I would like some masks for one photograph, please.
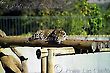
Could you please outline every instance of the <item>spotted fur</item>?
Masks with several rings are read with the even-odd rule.
[[[60,43],[65,40],[66,40],[66,35],[65,31],[64,31],[60,29],[43,29],[45,30],[40,30],[36,32],[36,33],[32,35],[33,36],[29,38],[29,41],[36,40],[47,40],[49,42],[55,42]]]

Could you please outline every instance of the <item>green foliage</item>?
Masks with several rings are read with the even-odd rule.
[[[99,9],[98,5],[91,3],[93,4],[88,3],[87,0],[83,0],[83,1],[77,3],[76,6],[79,10],[79,11],[83,16],[87,18],[88,21],[85,25],[89,27],[84,27],[88,34],[100,34],[100,32],[99,32],[102,28],[102,16],[100,11],[100,7]]]
[[[35,31],[40,29],[44,29],[48,28],[49,29],[60,28],[65,30],[68,35],[72,35],[77,34],[77,35],[84,34],[82,35],[93,34],[110,34],[110,24],[109,26],[110,20],[110,8],[107,9],[107,11],[103,12],[103,15],[101,8],[97,5],[99,4],[92,3],[88,3],[87,0],[63,0],[63,2],[59,2],[59,0],[55,1],[57,0],[53,1],[52,5],[53,4],[55,4],[59,3],[59,5],[55,6],[55,8],[50,7],[50,8],[48,7],[49,5],[45,3],[45,0],[42,0],[40,4],[41,5],[40,7],[42,8],[37,8],[33,9],[30,7],[31,8],[26,8],[31,4],[30,2],[28,6],[28,1],[20,1],[18,4],[18,6],[20,2],[22,6],[23,4],[24,6],[22,7],[27,7],[20,10],[20,13],[17,15],[22,17],[19,17],[20,25],[20,29],[24,29],[26,33]],[[6,14],[9,10],[9,15],[11,15],[11,10],[12,12],[15,11],[10,9],[10,8],[14,9],[14,7],[12,7],[16,4],[17,5],[17,2],[14,0],[3,0],[4,3],[0,3],[1,8],[0,9],[0,15],[6,15]],[[11,30],[12,28],[13,32],[18,28],[14,28],[14,22],[9,23],[12,24],[10,28]],[[51,3],[51,0],[47,0],[47,3]],[[19,24],[19,23],[16,23],[17,27]],[[9,31],[5,29],[7,28],[6,26],[4,30]],[[31,0],[34,2],[35,2],[35,0]],[[15,12],[14,12],[15,14],[17,13]],[[37,6],[36,4],[35,6]],[[8,5],[8,9],[7,7]],[[0,20],[1,22],[1,18]],[[16,12],[16,9],[15,10]],[[11,19],[10,20],[11,22]]]
[[[76,34],[87,34],[84,29],[82,29],[83,26],[86,20],[84,19],[83,19],[82,15],[77,13],[76,15],[76,11],[73,11],[72,10],[78,10],[76,9],[75,8],[74,6],[73,9],[71,10],[62,10],[64,11],[57,9],[47,9],[47,8],[40,11],[39,12],[39,16],[41,16],[41,19],[39,20],[38,21],[41,26],[42,24],[42,29],[48,28],[51,29],[56,28],[60,28],[65,30],[67,34],[71,35]]]
[[[102,33],[103,34],[110,34],[110,9],[109,7],[106,11],[105,13],[104,11],[103,18],[103,23],[104,21],[103,30],[101,31]]]

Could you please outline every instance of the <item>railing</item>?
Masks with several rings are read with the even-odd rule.
[[[86,17],[74,15],[75,16],[42,16],[44,17],[40,16],[0,16],[0,29],[1,29],[8,35],[18,35],[30,33],[34,32],[39,29],[43,29],[47,28],[52,29],[57,27],[58,28],[62,28],[67,32],[65,33],[70,33],[68,32],[72,30],[71,29],[77,25],[82,24],[80,25],[84,24],[86,25],[88,20],[87,19]],[[76,28],[75,28],[74,32],[76,30],[80,30],[80,28],[82,29],[82,27],[80,27]]]
[[[16,35],[25,34],[29,32],[32,32],[34,28],[36,30],[35,28],[37,27],[35,20],[38,18],[34,17],[29,17],[25,18],[27,17],[17,16],[2,16],[4,17],[0,17],[0,29],[1,29],[8,35]]]
[[[80,16],[76,15],[73,15],[75,16],[0,16],[0,29],[1,29],[8,35],[18,35],[30,33],[34,32],[39,29],[43,29],[47,28],[52,29],[57,27],[58,28],[62,28],[67,32],[65,33],[70,34],[70,31],[74,32],[75,31],[77,35],[78,34],[83,30],[87,32],[91,29],[87,29],[88,27],[88,23],[87,25],[88,21],[88,17],[84,17],[79,15]],[[97,29],[97,34],[98,32],[100,33],[100,30],[98,30]],[[77,26],[79,25],[79,27],[75,27]],[[76,31],[77,29],[78,31],[77,33]],[[104,24],[103,21],[102,24]],[[102,30],[101,31],[105,31],[104,32],[106,31]],[[81,31],[79,31],[80,30],[81,28]],[[89,33],[90,35],[90,32]]]
[[[75,54],[75,51],[73,47],[64,47],[62,48],[46,48],[38,49],[36,52],[37,58],[40,59],[41,59],[41,73],[55,73],[54,67],[55,65],[55,56],[69,55],[71,55]]]
[[[6,32],[7,35],[19,35],[25,33],[25,34],[30,32],[30,33],[34,31],[40,29],[38,28],[42,28],[42,26],[42,24],[46,26],[43,26],[43,27],[48,26],[50,26],[51,29],[52,28],[54,27],[51,27],[50,24],[52,25],[51,19],[52,20],[56,19],[56,17],[51,18],[47,18],[45,17],[46,18],[45,23],[42,23],[43,22],[42,20],[44,17],[42,17],[42,19],[38,17],[0,17],[0,29],[1,29]],[[37,54],[38,58],[40,58],[41,56],[42,60],[41,59],[42,66],[42,73],[54,73],[54,57],[56,56],[67,55],[71,55],[75,54],[74,48],[70,48],[66,49],[58,48],[57,49],[53,48],[48,48],[46,51],[45,49],[43,53],[41,50],[38,50],[36,54]],[[81,46],[79,49],[83,50],[82,49],[81,43],[82,44],[83,41],[87,41],[86,42],[86,44],[88,40],[90,42],[91,40],[93,44],[91,46],[93,50],[96,50],[97,46],[101,51],[107,51],[105,50],[109,51],[110,53],[110,35],[106,35],[88,36],[90,35],[86,36],[78,35],[79,36],[74,35],[76,36],[72,36],[72,39],[74,39],[72,42],[75,43],[73,42],[74,40],[78,40],[82,41],[82,42],[80,42],[76,45],[78,46],[76,47]],[[17,41],[18,39],[18,44],[20,44],[21,46],[22,43],[28,45],[29,47],[31,43],[32,44],[33,43],[24,42],[21,38],[21,40],[20,42],[18,38]],[[5,37],[10,41],[11,41],[12,46],[14,44],[16,43],[14,43],[12,44],[13,41],[9,40],[9,38]],[[10,43],[8,42],[3,44],[7,45],[7,43]],[[107,45],[108,48],[106,49],[106,43]],[[3,41],[3,38],[0,39]],[[83,45],[85,46],[85,42]],[[7,41],[6,39],[5,42]],[[15,40],[14,38],[13,40]],[[78,41],[74,41],[76,42]],[[48,64],[48,68],[47,66]],[[84,49],[85,51],[85,48]],[[88,48],[87,49],[88,51]],[[46,62],[47,61],[49,62]]]

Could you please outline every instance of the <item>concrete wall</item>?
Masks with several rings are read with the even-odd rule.
[[[106,53],[98,53],[92,54],[94,53],[88,54],[80,54],[76,55],[64,56],[59,56],[55,58],[55,69],[56,73],[110,73],[110,53],[108,52]],[[39,48],[27,47],[23,48],[21,47],[16,48],[19,49],[20,52],[23,53],[24,56],[29,58],[27,65],[28,64],[29,73],[40,73],[41,67],[40,62],[42,60],[37,59],[36,54],[35,56],[36,49],[37,49]],[[4,50],[5,53],[10,54],[16,56],[11,52],[12,51],[8,48]],[[0,65],[0,73],[4,73],[2,68]]]

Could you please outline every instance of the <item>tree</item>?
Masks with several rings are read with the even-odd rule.
[[[109,25],[110,21],[110,3],[106,4],[109,5],[102,11],[103,13],[103,25],[104,23],[103,30],[101,32],[104,34],[110,34],[109,30],[110,32],[110,23]],[[103,5],[102,4],[102,6],[103,6]]]
[[[105,24],[102,24],[102,21],[104,21],[106,22],[102,16],[100,7],[97,5],[93,3],[88,3],[87,0],[59,0],[61,1],[57,0],[35,0],[29,1],[29,2],[25,0],[23,1],[20,0],[17,2],[18,1],[4,0],[0,3],[1,7],[1,15],[12,15],[23,16],[19,18],[20,22],[20,23],[16,23],[17,27],[19,24],[23,25],[19,27],[21,30],[26,30],[26,33],[35,31],[36,30],[49,28],[50,29],[57,28],[61,28],[65,30],[67,34],[71,35],[74,34],[101,34],[105,33],[101,31],[106,31],[102,29],[107,29],[106,28],[108,25],[105,27]],[[14,30],[13,31],[13,33],[16,29],[20,30],[17,28],[16,28],[12,27],[15,26],[13,21],[11,24],[10,28]],[[7,29],[8,26],[5,27],[5,31],[12,32],[12,31],[9,31]],[[31,28],[33,29],[31,30],[30,31],[30,26],[35,26]],[[22,32],[18,33],[16,34],[22,34]],[[8,6],[8,8],[5,7]],[[11,19],[8,20],[11,21]],[[108,32],[104,32],[106,33],[108,33]],[[2,3],[3,1],[3,5]],[[16,14],[13,14],[14,13]],[[104,25],[104,28],[103,27]]]
[[[76,4],[76,6],[79,10],[80,13],[85,17],[86,17],[86,18],[88,21],[84,26],[83,28],[87,31],[88,34],[100,34],[100,32],[99,32],[102,28],[103,24],[102,26],[102,14],[101,14],[99,6],[93,3],[91,3],[91,4],[86,1],[88,0],[83,0],[79,2]]]

